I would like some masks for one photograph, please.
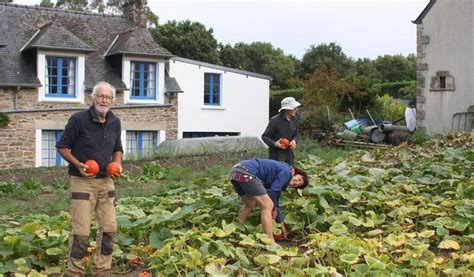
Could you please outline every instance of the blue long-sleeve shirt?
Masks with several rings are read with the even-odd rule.
[[[292,167],[286,163],[273,160],[263,159],[254,159],[252,160],[246,160],[240,162],[246,169],[252,173],[262,181],[267,191],[267,193],[272,200],[277,213],[276,220],[277,223],[283,223],[283,217],[279,202],[280,193],[286,189],[292,177]]]

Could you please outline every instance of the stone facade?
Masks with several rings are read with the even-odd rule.
[[[424,108],[424,91],[427,73],[428,69],[428,65],[425,61],[426,53],[426,45],[428,45],[430,41],[429,36],[423,36],[423,24],[418,24],[417,27],[417,76],[417,85],[416,92],[417,90],[416,103],[417,116],[416,123],[417,129],[420,131],[425,132],[425,127],[423,126],[423,122],[425,113]]]
[[[38,94],[37,89],[27,89],[18,91],[14,89],[0,89],[0,110],[10,117],[9,125],[0,129],[0,169],[34,167],[36,158],[36,129],[63,129],[69,118],[74,113],[87,108],[91,104],[90,92],[86,93],[86,103],[82,104],[37,102]],[[118,92],[112,111],[122,120],[122,130],[129,130],[156,130],[165,130],[167,139],[177,139],[178,122],[177,117],[178,113],[176,99],[167,105],[123,105],[123,92]]]

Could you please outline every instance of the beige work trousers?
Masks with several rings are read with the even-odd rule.
[[[115,209],[115,189],[113,180],[109,177],[101,178],[88,178],[84,177],[70,176],[69,182],[70,186],[71,202],[72,231],[69,240],[69,246],[67,268],[66,272],[67,276],[85,276],[85,264],[88,252],[90,228],[93,215],[95,214],[99,227],[98,233],[96,237],[96,246],[93,258],[94,264],[91,270],[93,276],[110,276],[111,271],[113,244],[114,238],[117,228]]]

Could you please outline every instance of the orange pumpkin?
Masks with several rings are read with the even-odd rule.
[[[284,138],[280,138],[279,142],[281,146],[285,147],[286,149],[290,144],[290,143],[288,139]]]
[[[94,160],[88,160],[84,163],[88,168],[86,169],[86,173],[96,175],[99,171],[99,167],[98,163]]]
[[[107,172],[108,176],[114,176],[119,173],[120,173],[120,169],[121,167],[119,163],[115,162],[112,162],[107,165]]]

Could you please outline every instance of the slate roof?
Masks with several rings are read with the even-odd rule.
[[[0,49],[0,87],[5,86],[39,87],[40,83],[36,75],[36,51],[29,51],[19,52],[24,46],[28,48],[35,47],[46,48],[51,47],[68,51],[79,50],[85,53],[85,84],[87,89],[91,89],[97,82],[105,80],[115,86],[118,91],[126,88],[121,79],[121,68],[117,68],[116,64],[121,64],[118,57],[104,57],[105,53],[112,45],[118,35],[133,29],[135,25],[123,16],[101,14],[85,12],[69,11],[4,3],[0,2],[0,41],[7,45]],[[120,49],[124,53],[128,53],[159,56],[157,50],[162,51],[164,58],[171,56],[169,52],[155,43],[150,41],[151,36],[146,29],[136,29],[130,39],[145,43],[143,52],[135,45],[131,45],[130,41],[123,39],[127,42]],[[64,36],[65,41],[54,41],[57,35]]]
[[[411,22],[417,24],[421,24],[423,20],[426,15],[430,10],[432,7],[436,2],[436,0],[430,0],[430,1],[427,5],[423,10],[419,16],[413,21]]]
[[[272,77],[267,75],[262,74],[243,70],[236,69],[224,66],[213,64],[208,63],[190,59],[179,57],[172,57],[170,60],[171,62],[176,61],[180,61],[180,62],[192,64],[220,70],[227,72],[231,72],[235,73],[254,77],[268,80],[272,80]]]
[[[166,72],[165,77],[165,88],[167,93],[182,93],[183,91],[180,87],[178,83],[174,77],[170,77],[168,73],[169,72]]]
[[[87,53],[93,52],[94,50],[80,39],[72,33],[63,27],[58,25],[55,23],[49,23],[40,28],[40,29],[26,45],[22,49],[22,51],[26,51],[37,48],[53,50],[64,50],[77,51]]]
[[[166,58],[174,56],[167,50],[158,45],[153,39],[149,31],[145,29],[136,27],[122,33],[118,35],[110,48],[105,55],[110,56],[117,54],[135,54]]]

